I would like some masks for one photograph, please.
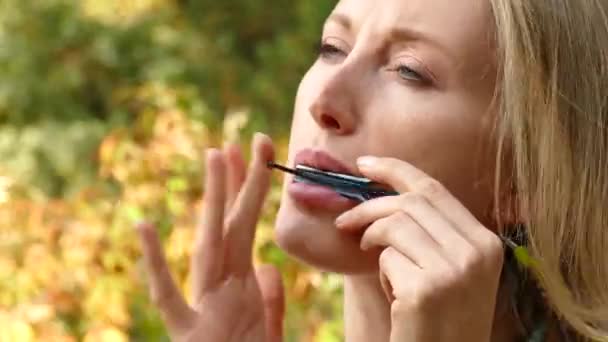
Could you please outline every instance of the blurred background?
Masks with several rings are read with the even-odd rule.
[[[246,148],[254,131],[269,133],[278,144],[280,159],[284,158],[294,97],[299,80],[314,60],[322,23],[334,4],[334,0],[227,0],[0,0],[0,341],[168,341],[157,312],[148,299],[139,246],[131,225],[143,215],[158,224],[174,275],[188,295],[188,267],[195,215],[202,194],[202,150],[228,142],[241,142]],[[288,297],[286,341],[342,341],[341,277],[319,273],[287,257],[273,242],[273,218],[278,206],[280,181],[277,177],[258,230],[255,252],[256,262],[273,263],[282,269]]]

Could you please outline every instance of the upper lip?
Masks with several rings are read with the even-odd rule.
[[[356,175],[356,171],[355,171],[344,163],[338,160],[325,151],[312,149],[308,148],[309,149],[304,149],[298,152],[295,157],[295,166],[300,165],[308,166],[319,170],[345,174]]]

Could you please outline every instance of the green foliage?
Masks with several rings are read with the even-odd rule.
[[[78,172],[58,169],[55,161],[68,158],[50,154],[71,154],[73,158],[90,163],[96,162],[91,147],[100,142],[100,133],[117,126],[130,127],[139,105],[129,100],[132,89],[147,84],[162,84],[191,90],[191,98],[210,107],[205,123],[215,130],[219,127],[225,113],[237,108],[247,107],[252,111],[251,128],[284,135],[289,123],[293,99],[299,80],[314,58],[314,48],[319,36],[321,24],[334,1],[326,0],[311,3],[303,1],[292,3],[276,0],[261,3],[252,1],[201,1],[161,2],[154,7],[129,15],[128,6],[117,1],[88,1],[78,2],[57,0],[35,1],[3,0],[0,22],[0,134],[7,128],[14,139],[30,139],[22,136],[25,128],[41,131],[38,135],[47,141],[62,134],[62,127],[78,123],[73,129],[80,129],[81,137],[73,137],[71,148],[44,148],[39,145],[22,147],[17,143],[0,149],[12,149],[10,153],[0,153],[2,160],[13,160],[18,155],[37,153],[33,166],[23,161],[8,162],[16,174],[22,175],[22,180],[57,195],[71,192],[71,174]],[[87,3],[89,7],[109,7],[111,16],[101,18],[87,14]]]
[[[322,22],[335,1],[268,1],[150,0],[133,2],[114,0],[42,0],[38,1],[6,0],[0,1],[0,211],[0,340],[91,341],[166,341],[164,329],[147,296],[138,243],[131,226],[143,216],[158,223],[174,275],[188,295],[188,259],[190,255],[193,227],[202,192],[201,151],[227,140],[247,142],[253,129],[272,133],[278,145],[279,156],[284,157],[294,95],[300,78],[314,59]],[[259,228],[255,248],[256,262],[279,265],[285,278],[288,300],[285,341],[341,341],[341,277],[316,272],[288,258],[273,242],[273,219],[278,206],[281,185],[276,179]]]

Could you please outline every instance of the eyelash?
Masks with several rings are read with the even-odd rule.
[[[390,70],[396,72],[401,79],[405,81],[418,82],[425,84],[428,83],[427,79],[414,70],[408,66],[404,64],[400,64]],[[318,53],[320,57],[329,59],[330,58],[338,57],[340,55],[346,55],[346,53],[334,45],[326,43],[321,42],[318,47]],[[410,74],[409,76],[404,76],[403,72]]]
[[[404,64],[400,64],[392,70],[398,74],[398,76],[404,80],[409,81],[419,82],[426,83],[427,81],[421,74]],[[404,77],[403,72],[410,74],[409,76],[405,76]]]
[[[318,55],[324,58],[333,57],[340,54],[344,55],[346,53],[344,52],[334,45],[325,43],[320,43],[318,47]]]

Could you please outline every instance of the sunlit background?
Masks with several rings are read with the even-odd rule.
[[[272,135],[284,157],[295,90],[300,79],[313,60],[323,20],[333,6],[334,0],[226,0],[0,0],[0,342],[55,341],[168,341],[158,315],[148,299],[139,245],[131,226],[142,215],[158,223],[174,274],[188,294],[188,265],[196,211],[201,194],[203,149],[240,140],[246,147],[253,132],[262,131]],[[286,283],[287,297],[286,341],[342,341],[341,278],[320,273],[289,259],[273,242],[273,219],[279,200],[279,181],[277,177],[258,232],[255,251],[257,261],[279,265]]]

